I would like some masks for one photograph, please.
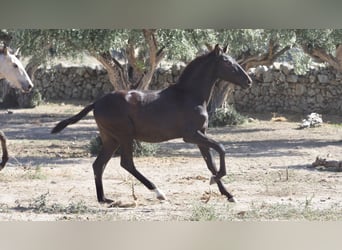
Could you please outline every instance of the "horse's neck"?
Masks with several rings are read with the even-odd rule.
[[[182,82],[178,82],[177,84],[179,88],[186,90],[189,94],[193,95],[198,99],[200,99],[200,101],[208,103],[208,102],[210,98],[213,87],[217,79],[214,75],[214,67],[206,67],[206,65],[202,65],[204,66],[197,68],[195,72],[192,72],[185,80],[184,78]]]

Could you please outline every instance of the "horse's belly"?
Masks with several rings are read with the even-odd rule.
[[[143,125],[136,127],[136,131],[135,135],[136,139],[147,142],[160,142],[181,137],[182,137],[181,129],[176,127],[170,126],[166,126],[162,124],[158,124],[151,126],[152,125],[147,126],[143,126]]]

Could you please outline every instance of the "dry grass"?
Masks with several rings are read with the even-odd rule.
[[[0,111],[0,125],[8,137],[10,156],[9,164],[0,173],[0,220],[168,220],[216,221],[225,220],[340,220],[342,212],[338,205],[342,202],[342,172],[320,171],[308,167],[318,155],[325,156],[329,154],[334,159],[339,159],[341,150],[342,128],[334,117],[335,124],[325,124],[319,128],[304,130],[295,130],[301,118],[283,116],[287,119],[280,122],[271,121],[272,114],[258,117],[254,122],[235,127],[211,128],[208,134],[223,144],[226,149],[227,176],[222,180],[229,189],[239,201],[235,204],[229,203],[220,195],[216,185],[209,186],[210,174],[197,148],[178,140],[162,143],[154,157],[135,158],[136,167],[166,193],[169,200],[162,202],[155,199],[155,194],[151,192],[120,167],[119,158],[113,158],[108,164],[104,177],[104,186],[107,197],[115,200],[114,207],[97,204],[92,168],[94,158],[89,153],[89,142],[97,133],[96,124],[90,115],[77,124],[70,126],[59,135],[51,135],[50,130],[59,121],[79,111],[83,105],[49,103],[30,110],[13,110],[13,115]]]

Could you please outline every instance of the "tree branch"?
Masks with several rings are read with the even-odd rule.
[[[273,64],[276,59],[283,54],[292,47],[288,46],[287,46],[282,49],[278,51],[279,46],[278,44],[274,44],[274,42],[270,41],[268,51],[265,53],[261,55],[247,57],[242,59],[240,63],[247,71],[250,68],[255,67],[259,65],[264,65],[268,66]]]
[[[124,69],[120,63],[118,61],[111,57],[109,51],[100,54],[94,53],[92,53],[106,69],[108,74],[109,79],[113,86],[116,90],[124,89],[128,89],[128,85],[129,85],[124,77]]]
[[[144,90],[147,89],[147,88],[151,81],[155,70],[157,66],[160,62],[164,56],[163,49],[163,48],[157,50],[158,45],[155,36],[155,30],[151,29],[143,29],[143,34],[149,50],[149,65],[148,69],[144,74],[140,82],[138,83],[137,88]]]
[[[314,60],[318,60],[317,59],[321,62],[325,62],[327,63],[335,69],[341,72],[342,70],[342,49],[341,45],[338,45],[336,49],[336,57],[335,57],[329,53],[324,49],[319,47],[313,47],[309,45],[311,44],[304,44],[303,46],[302,44],[303,51],[313,58]]]

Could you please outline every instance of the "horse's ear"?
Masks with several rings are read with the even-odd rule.
[[[218,45],[220,44],[216,44],[214,50],[215,55],[219,55],[221,50],[220,46]]]
[[[20,55],[19,54],[20,48],[19,48],[15,51],[14,55],[19,59]]]
[[[227,51],[227,49],[228,45],[227,45],[223,48],[223,52],[226,53]]]

